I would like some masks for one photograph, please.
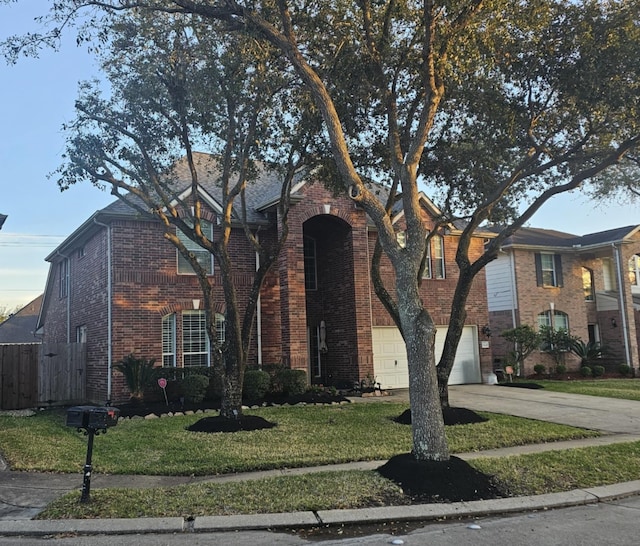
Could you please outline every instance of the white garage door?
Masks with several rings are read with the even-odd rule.
[[[408,369],[405,345],[399,331],[394,327],[376,327],[372,329],[374,361],[374,371],[377,381],[381,383],[383,389],[408,388]],[[456,357],[449,381],[449,385],[473,383],[481,383],[481,378],[477,338],[477,328],[473,326],[465,326],[463,330]],[[442,352],[447,329],[443,326],[437,329],[435,349],[437,362]]]

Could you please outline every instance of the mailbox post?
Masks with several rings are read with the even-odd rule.
[[[107,428],[117,425],[120,409],[112,407],[84,406],[76,406],[67,409],[67,416],[66,425],[72,427],[76,428],[78,432],[82,432],[88,437],[88,441],[86,457],[83,473],[83,484],[80,502],[85,503],[90,501],[90,485],[92,469],[92,457],[94,437],[96,435],[107,432]]]

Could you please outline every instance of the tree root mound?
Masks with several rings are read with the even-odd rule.
[[[478,423],[487,421],[488,419],[479,415],[475,412],[466,408],[451,407],[443,409],[444,424],[448,426]],[[393,420],[396,422],[402,424],[411,424],[411,410],[409,408]]]
[[[219,416],[207,417],[199,420],[192,425],[186,428],[186,430],[194,432],[216,433],[220,432],[227,433],[242,431],[249,431],[267,429],[273,428],[277,425],[261,417],[249,415],[244,415],[234,419]]]
[[[397,483],[413,501],[422,503],[453,502],[493,499],[506,497],[498,487],[491,482],[490,477],[480,472],[461,459],[453,456],[447,461],[417,461],[411,453],[392,457],[387,463],[377,469],[382,476]]]

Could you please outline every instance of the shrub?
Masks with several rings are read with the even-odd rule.
[[[625,363],[621,363],[617,368],[619,373],[624,376],[628,376],[630,373],[631,369],[629,365]]]
[[[592,369],[594,377],[601,377],[605,374],[605,370],[604,366],[599,365],[596,365],[592,367]]]
[[[546,368],[544,365],[540,364],[536,364],[533,368],[535,374],[539,376],[544,374],[546,370]]]
[[[566,365],[559,363],[561,364],[557,364],[555,369],[556,373],[556,374],[560,375],[566,373],[567,370]]]
[[[294,370],[286,368],[281,368],[276,374],[276,379],[278,384],[281,385],[282,393],[287,396],[294,396],[304,394],[307,388],[307,376],[304,370]]]
[[[271,382],[271,376],[265,371],[257,369],[246,370],[244,377],[243,390],[243,397],[248,400],[257,400],[263,398],[270,388]]]
[[[580,372],[583,377],[590,377],[592,374],[592,368],[588,366],[583,366],[580,368]]]
[[[144,398],[144,391],[146,387],[150,386],[157,376],[157,369],[154,367],[155,359],[147,360],[143,358],[136,358],[132,352],[112,367],[122,373],[126,384],[130,392],[132,402],[141,402]]]
[[[184,393],[185,401],[192,403],[199,403],[203,401],[209,384],[209,378],[203,375],[197,374],[188,374],[181,382],[181,387]]]

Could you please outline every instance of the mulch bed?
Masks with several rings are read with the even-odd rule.
[[[528,382],[514,382],[512,383],[508,382],[503,383],[498,383],[497,386],[508,387],[520,388],[533,389],[543,389],[543,386],[536,383]]]
[[[186,429],[193,432],[218,433],[228,433],[242,431],[250,431],[273,428],[277,425],[261,417],[248,415],[243,415],[235,419],[227,418],[219,416],[208,417],[201,419]]]
[[[484,422],[488,420],[475,412],[466,408],[452,407],[443,409],[444,424],[448,426],[477,423]],[[409,409],[404,411],[401,415],[395,418],[394,421],[401,424],[411,424],[411,410]]]
[[[447,461],[417,461],[412,454],[402,454],[393,457],[385,464],[377,469],[382,476],[397,483],[414,502],[424,503],[439,502],[456,502],[502,498],[507,496],[492,482],[488,476],[480,472],[458,457],[452,457]]]

